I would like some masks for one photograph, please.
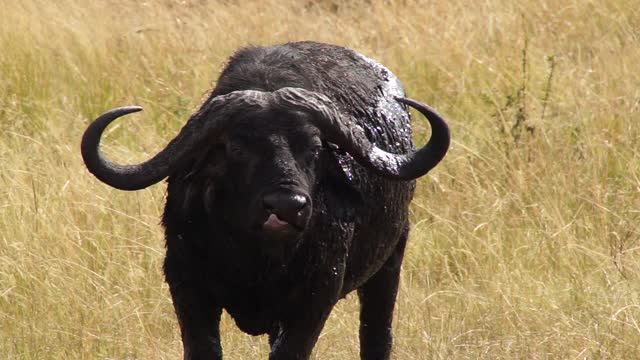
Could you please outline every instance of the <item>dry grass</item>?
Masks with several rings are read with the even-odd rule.
[[[632,0],[554,2],[490,0],[478,1],[354,1],[342,6],[340,2],[252,1],[20,1],[0,0],[0,285],[0,354],[9,359],[173,359],[181,357],[179,334],[166,285],[162,281],[163,240],[159,221],[165,186],[127,194],[107,187],[86,173],[79,156],[79,138],[88,122],[107,108],[132,104],[145,106],[145,112],[110,128],[106,146],[111,157],[130,162],[142,160],[163,146],[202,101],[225,60],[238,46],[311,39],[349,46],[382,61],[402,78],[411,96],[432,104],[449,117],[455,141],[447,160],[422,181],[412,209],[414,228],[405,262],[396,318],[394,359],[559,358],[571,359],[640,358],[640,81],[640,7]],[[336,308],[315,350],[315,359],[355,359],[357,355],[357,301],[351,296]],[[266,358],[266,339],[243,336],[227,317],[223,320],[223,341],[227,359]],[[423,121],[415,122],[420,143],[428,131]]]

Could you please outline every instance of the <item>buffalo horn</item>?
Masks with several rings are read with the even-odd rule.
[[[322,132],[325,139],[332,142],[341,147],[354,157],[358,162],[384,177],[396,180],[412,180],[424,175],[439,163],[446,153],[450,144],[450,133],[446,121],[434,110],[428,106],[417,101],[401,97],[395,99],[400,102],[414,108],[427,118],[430,124],[432,131],[430,139],[426,145],[419,149],[405,154],[395,154],[387,152],[373,145],[366,137],[363,129],[354,122],[341,115],[330,99],[319,93],[297,88],[283,88],[274,93],[277,102],[283,107],[310,113],[315,124]]]
[[[238,91],[216,97],[209,101],[197,112],[192,116],[179,133],[167,146],[156,155],[143,163],[131,165],[122,165],[113,162],[104,157],[99,147],[102,134],[107,126],[119,117],[142,110],[142,108],[133,106],[116,108],[105,113],[92,122],[83,135],[81,146],[81,152],[86,166],[98,179],[111,186],[123,190],[137,190],[145,188],[159,182],[174,171],[194,153],[224,129],[232,116],[237,112],[251,108],[263,108],[268,105],[268,93],[250,90]]]

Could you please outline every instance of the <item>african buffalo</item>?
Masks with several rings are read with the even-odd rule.
[[[105,127],[119,117],[142,109],[138,107],[118,107],[97,118],[87,129],[82,140],[82,154],[88,170],[105,183],[122,190],[139,190],[168,178],[167,198],[163,218],[167,248],[164,270],[180,326],[186,359],[222,359],[219,324],[223,308],[232,316],[240,329],[251,335],[268,334],[271,347],[270,359],[308,359],[326,320],[337,301],[356,289],[360,302],[360,351],[362,359],[388,359],[392,343],[392,319],[402,259],[409,231],[408,208],[418,179],[442,160],[451,140],[446,122],[438,113],[418,101],[407,99],[399,79],[384,66],[356,52],[342,47],[312,42],[298,42],[266,47],[245,47],[230,58],[210,96],[166,148],[147,161],[136,165],[119,165],[104,158],[98,147]],[[433,133],[428,143],[417,151],[413,145],[409,105],[428,118]]]

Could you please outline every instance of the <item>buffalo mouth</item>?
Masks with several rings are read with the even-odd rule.
[[[267,232],[276,231],[280,231],[284,228],[291,226],[288,222],[284,220],[279,218],[278,215],[272,213],[262,225],[263,229]]]
[[[257,238],[259,246],[265,255],[271,258],[283,261],[289,258],[297,249],[303,234],[305,227],[282,219],[272,212],[257,226]]]
[[[304,229],[304,225],[295,223],[294,221],[290,222],[285,219],[281,218],[275,213],[270,213],[268,216],[260,226],[261,232],[268,237],[277,239],[281,239],[285,238],[294,237],[302,233]]]

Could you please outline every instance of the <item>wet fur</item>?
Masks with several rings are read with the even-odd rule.
[[[388,359],[391,347],[391,324],[400,268],[409,227],[408,208],[416,182],[395,182],[373,175],[335,147],[325,143],[312,189],[313,214],[301,240],[290,246],[280,259],[265,255],[255,243],[261,239],[236,237],[230,227],[229,205],[225,199],[223,155],[219,145],[204,150],[181,170],[169,176],[167,201],[163,217],[167,251],[164,269],[181,327],[186,359],[216,359],[222,356],[218,324],[222,309],[228,311],[242,330],[252,335],[269,334],[272,347],[270,359],[307,359],[334,304],[350,292],[357,290],[362,305],[360,338],[362,359]],[[355,119],[380,148],[395,153],[403,153],[413,148],[410,137],[397,135],[393,127],[410,127],[410,119],[406,109],[400,118],[393,120],[381,116],[380,103],[395,101],[384,97],[383,88],[392,74],[382,72],[353,51],[336,46],[307,42],[265,47],[251,47],[239,51],[230,59],[209,99],[232,91],[249,89],[271,91],[284,87],[300,87],[325,94],[336,104],[342,113]]]

